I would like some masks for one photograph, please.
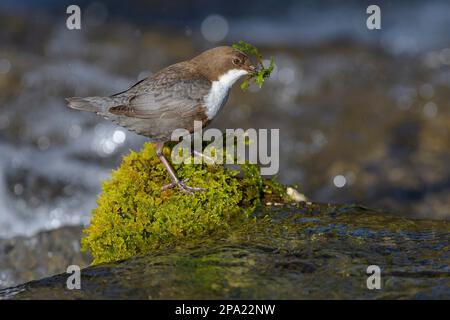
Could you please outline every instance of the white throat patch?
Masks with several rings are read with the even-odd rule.
[[[218,81],[212,81],[212,86],[209,93],[205,96],[205,100],[206,114],[210,120],[217,114],[220,109],[225,103],[228,97],[229,91],[234,83],[242,76],[248,74],[247,70],[233,69],[223,75],[219,77]]]

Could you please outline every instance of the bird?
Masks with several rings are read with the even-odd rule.
[[[137,82],[126,90],[107,97],[94,96],[88,97],[76,97],[66,98],[69,107],[77,110],[93,112],[98,114],[118,125],[145,137],[149,138],[150,142],[154,143],[156,155],[166,168],[172,182],[162,188],[166,189],[176,186],[184,193],[191,194],[205,189],[188,186],[185,180],[180,180],[162,151],[165,143],[170,141],[172,132],[177,129],[185,129],[191,134],[198,130],[198,126],[194,126],[194,121],[200,121],[203,127],[209,125],[226,103],[233,84],[240,78],[255,72],[256,68],[247,54],[230,46],[220,46],[205,51],[191,59],[173,64],[148,77]]]

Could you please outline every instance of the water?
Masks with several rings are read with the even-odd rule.
[[[81,276],[82,290],[66,290],[67,273],[61,274],[0,291],[0,299],[160,299],[449,299],[449,253],[441,248],[449,241],[448,222],[416,221],[395,218],[356,206],[348,207],[318,206],[308,207],[300,205],[266,208],[261,214],[267,217],[254,223],[240,224],[224,232],[201,239],[186,241],[171,248],[160,249],[142,256],[83,269]],[[380,280],[381,290],[368,290],[369,264],[380,267]]]
[[[252,89],[245,94],[236,88],[226,108],[212,125],[222,128],[281,128],[281,182],[300,184],[300,190],[315,201],[358,202],[392,211],[405,216],[444,219],[450,218],[449,126],[450,48],[447,31],[450,27],[450,4],[444,1],[418,2],[382,2],[382,31],[368,31],[365,27],[365,7],[358,2],[342,3],[331,1],[319,4],[288,2],[285,7],[271,1],[237,10],[231,2],[215,8],[207,6],[186,10],[184,2],[155,6],[150,10],[143,4],[138,4],[129,11],[121,10],[118,2],[96,5],[79,2],[88,13],[82,31],[70,31],[65,28],[63,2],[45,1],[43,7],[32,11],[21,2],[2,1],[0,16],[4,31],[0,35],[0,238],[31,234],[65,225],[87,224],[102,182],[129,149],[138,149],[145,140],[91,114],[65,109],[64,96],[107,95],[120,91],[144,76],[159,70],[163,66],[185,59],[214,44],[204,40],[200,26],[210,14],[221,14],[229,27],[221,44],[243,39],[259,45],[266,56],[274,55],[277,66],[273,76],[263,90]]]

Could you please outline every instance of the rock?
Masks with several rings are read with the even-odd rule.
[[[197,242],[158,250],[146,255],[108,264],[103,264],[81,269],[81,290],[68,290],[66,286],[67,274],[61,274],[0,291],[0,298],[25,299],[248,299],[332,299],[341,298],[348,299],[411,298],[450,299],[449,222],[441,221],[403,219],[357,206],[337,206],[302,203],[268,208],[258,211],[256,221],[236,226],[230,230],[204,238]],[[367,285],[367,269],[369,265],[378,265],[381,269],[381,290],[368,290]]]
[[[40,233],[31,237],[15,237],[11,239],[0,240],[0,288],[4,288],[59,273],[66,269],[69,265],[74,264],[84,267],[89,265],[91,259],[89,255],[80,253],[80,247],[79,240],[81,236],[82,226],[73,226]]]
[[[284,200],[285,196],[284,187],[273,179],[263,179],[257,164],[242,164],[239,170],[231,170],[223,166],[210,166],[206,164],[173,164],[179,180],[189,179],[189,184],[202,188],[202,192],[187,194],[175,188],[162,188],[171,181],[163,164],[157,156],[153,144],[147,142],[139,152],[132,152],[123,158],[122,164],[111,174],[111,178],[103,182],[102,191],[97,201],[98,207],[93,210],[90,225],[82,232],[85,236],[81,241],[82,249],[88,250],[92,255],[94,264],[106,263],[129,258],[178,243],[186,243],[192,238],[202,238],[226,229],[235,223],[244,223],[265,198]],[[168,157],[171,153],[170,148],[166,149]]]

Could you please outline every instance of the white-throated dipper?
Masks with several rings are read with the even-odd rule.
[[[204,127],[213,119],[226,102],[232,85],[241,77],[255,70],[254,66],[247,55],[236,49],[226,46],[221,46],[206,51],[190,60],[174,64],[165,68],[153,75],[138,82],[125,91],[106,97],[67,98],[68,106],[73,109],[94,112],[129,130],[149,138],[155,145],[156,154],[166,168],[173,182],[166,187],[178,186],[184,193],[191,193],[202,189],[187,186],[184,181],[180,181],[162,152],[163,147],[165,142],[170,141],[171,135],[174,130],[182,128],[194,133],[194,121],[201,121]]]

